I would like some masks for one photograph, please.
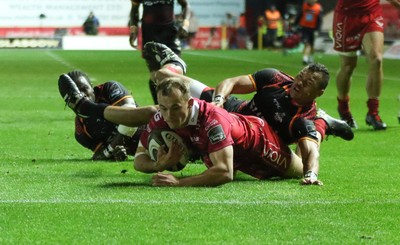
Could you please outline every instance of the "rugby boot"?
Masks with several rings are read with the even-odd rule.
[[[182,68],[184,74],[186,74],[186,68],[187,66],[185,62],[167,46],[163,44],[155,42],[147,42],[144,46],[143,55],[150,70],[153,71],[157,70],[164,66],[165,64],[172,63],[179,63]]]
[[[66,74],[62,74],[59,78],[58,83],[59,91],[67,106],[71,108],[76,114],[78,105],[85,96],[83,93],[81,93],[75,82],[71,79],[71,77]]]
[[[366,119],[366,124],[371,126],[375,129],[373,130],[385,130],[387,127],[386,123],[383,122],[378,114],[367,114]]]
[[[354,134],[349,124],[345,121],[336,119],[330,116],[324,111],[322,109],[318,109],[317,112],[316,118],[320,118],[324,120],[328,126],[326,133],[328,135],[332,135],[337,136],[345,140],[349,141],[353,139],[354,138]]]
[[[345,122],[352,128],[357,129],[358,127],[357,123],[356,122],[352,116],[352,114],[350,112],[346,114],[342,114],[339,110],[339,113],[341,120]]]

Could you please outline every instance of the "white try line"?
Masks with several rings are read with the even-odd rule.
[[[46,51],[46,55],[47,55],[56,61],[69,68],[72,70],[76,69],[76,67],[71,64],[60,57],[53,52],[51,51]]]
[[[39,200],[22,199],[18,200],[0,200],[0,204],[136,204],[154,205],[177,204],[190,204],[213,205],[241,205],[245,206],[258,205],[275,205],[279,206],[298,205],[312,205],[316,204],[325,205],[350,204],[368,204],[372,205],[381,204],[400,204],[400,200],[388,200],[384,201],[380,200],[375,201],[357,200],[325,200],[327,201],[319,200],[312,201],[308,200],[287,201],[281,200],[261,200],[251,201],[229,200],[178,200],[140,200],[118,199],[108,199],[86,200],[77,200],[59,199]]]
[[[46,51],[46,55],[47,55],[56,61],[69,68],[69,70],[65,72],[68,72],[74,70],[82,70],[78,68],[70,63],[66,61],[62,58],[53,52],[51,51]],[[94,77],[89,77],[92,83],[96,81],[98,80]]]

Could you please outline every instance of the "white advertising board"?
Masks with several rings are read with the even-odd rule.
[[[102,27],[116,27],[127,26],[129,18],[129,13],[131,4],[130,0],[37,0],[0,0],[0,27],[64,27],[81,26],[88,15],[90,11],[94,11],[95,15],[99,18]],[[191,6],[199,20],[200,26],[214,26],[219,25],[225,16],[226,12],[231,12],[237,16],[244,11],[244,0],[189,0]],[[178,13],[181,11],[179,4],[175,3],[175,12]],[[39,18],[40,14],[45,14],[46,18]]]

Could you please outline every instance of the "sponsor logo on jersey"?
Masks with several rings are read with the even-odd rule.
[[[383,22],[383,18],[381,17],[377,17],[379,18],[375,19],[375,23],[381,28],[383,28],[384,24]]]
[[[154,120],[156,121],[160,121],[160,120],[162,117],[161,113],[159,112],[157,112],[154,116]]]
[[[279,109],[281,108],[280,104],[276,98],[274,98],[273,102],[276,108]]]
[[[218,124],[218,121],[215,119],[213,119],[205,128],[206,132],[207,131],[212,127]]]
[[[335,41],[335,48],[342,48],[343,46],[342,42],[343,34],[343,23],[341,22],[339,23],[337,23],[336,26],[335,39],[334,37]]]
[[[201,139],[197,136],[191,136],[190,139],[191,142],[196,143],[194,142],[199,142],[200,140]]]
[[[211,143],[214,144],[215,144],[224,140],[225,138],[226,140],[226,136],[222,127],[222,125],[218,124],[220,125],[215,126],[208,130],[207,135],[208,136]]]
[[[121,96],[122,95],[122,91],[118,90],[114,90],[111,94],[110,97],[112,98],[116,98]]]
[[[283,122],[283,118],[287,115],[283,112],[279,113],[280,112],[276,112],[274,116],[274,120],[279,122],[281,123]]]
[[[283,167],[283,169],[287,169],[288,165],[288,161],[287,160],[277,149],[279,149],[280,148],[276,148],[272,149],[271,147],[265,146],[269,148],[264,148],[264,151],[263,156],[275,165],[280,166],[278,167]]]
[[[175,0],[144,0],[143,3],[144,6],[151,6],[159,4],[166,5],[173,5],[174,1]]]

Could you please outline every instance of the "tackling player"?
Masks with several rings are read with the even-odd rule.
[[[179,74],[180,66],[176,66],[177,62],[167,64],[158,71],[155,76],[158,81],[171,76],[177,76],[190,83],[190,92],[192,96],[210,102],[212,102],[218,106],[223,107],[230,112],[235,112],[246,115],[252,115],[261,117],[266,120],[269,124],[287,144],[296,143],[299,139],[292,136],[305,125],[300,125],[295,121],[301,118],[314,121],[315,126],[312,128],[317,130],[324,139],[325,134],[338,136],[346,140],[352,140],[354,135],[350,127],[345,122],[334,119],[321,110],[318,110],[319,114],[317,117],[316,103],[315,99],[323,94],[329,80],[329,73],[325,66],[321,64],[310,64],[304,68],[294,77],[272,68],[263,69],[252,74],[248,75],[243,75],[225,79],[214,89],[207,86],[198,81],[183,75]],[[149,43],[145,45],[145,50],[153,52],[168,49],[165,45],[154,43]],[[255,93],[253,97],[250,101],[238,99],[229,95],[234,93],[241,94]],[[146,52],[149,63],[158,61],[154,60],[155,54],[151,55]]]
[[[92,160],[109,160],[122,161],[127,159],[127,155],[133,155],[135,154],[139,138],[142,128],[132,128],[112,123],[106,120],[102,117],[87,117],[76,113],[75,122],[75,137],[79,144],[93,151]],[[62,92],[62,88],[65,83],[74,83],[81,93],[84,96],[90,101],[107,105],[136,108],[136,104],[132,96],[123,85],[115,81],[109,81],[94,87],[89,78],[86,74],[80,71],[75,70],[66,74],[62,74],[59,78],[59,84],[61,95],[72,109],[69,98]]]

